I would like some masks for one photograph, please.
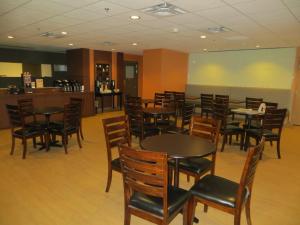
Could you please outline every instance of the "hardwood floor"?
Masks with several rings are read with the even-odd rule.
[[[121,175],[114,171],[110,193],[105,193],[107,169],[105,144],[101,121],[102,118],[121,114],[121,112],[100,114],[83,120],[83,127],[85,139],[82,143],[83,148],[79,149],[74,136],[69,142],[69,154],[65,155],[63,148],[53,148],[48,152],[35,150],[30,142],[26,160],[21,160],[21,149],[20,142],[17,142],[14,156],[9,155],[11,143],[9,130],[0,130],[0,225],[113,225],[123,224],[123,191]],[[271,147],[269,143],[266,144],[263,160],[259,163],[253,189],[252,206],[252,219],[254,225],[300,225],[300,147],[300,127],[289,127],[284,129],[282,140],[282,159],[278,160],[276,156],[276,146]],[[239,182],[246,153],[239,150],[237,146],[226,145],[224,152],[218,152],[216,164],[216,174]],[[207,213],[203,213],[203,207],[198,205],[196,215],[200,220],[199,224],[208,225],[233,225],[233,216],[210,208]],[[131,224],[141,225],[152,224],[132,216]],[[188,188],[193,184],[186,182],[186,176],[181,176],[180,181],[181,187]],[[180,215],[171,223],[177,225],[182,224],[182,216]],[[242,217],[242,224],[246,224],[244,211]],[[137,146],[137,140],[134,141]]]

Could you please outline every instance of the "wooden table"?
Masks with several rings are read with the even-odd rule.
[[[158,108],[151,107],[147,108],[144,108],[143,111],[144,114],[149,115],[154,118],[154,123],[156,127],[157,124],[157,118],[163,115],[175,115],[176,113],[175,109],[173,108]]]
[[[115,104],[114,97],[117,96],[119,105],[119,108],[121,111],[122,107],[122,100],[123,96],[122,92],[113,92],[105,93],[107,92],[100,93],[102,92],[96,92],[95,95],[96,98],[99,97],[101,98],[101,109],[103,114],[104,108],[104,98],[107,97],[111,97],[112,99],[112,106],[113,110],[115,108]]]
[[[186,135],[180,134],[161,134],[163,135],[149,137],[143,140],[140,144],[143,149],[152,151],[161,152],[166,152],[171,159],[172,157],[175,161],[174,186],[179,187],[179,160],[183,158],[200,157],[204,157],[209,155],[215,152],[215,145],[207,139],[203,139],[203,138]]]
[[[236,109],[231,109],[231,112],[236,113],[234,114],[244,115],[246,116],[246,120],[247,128],[249,129],[251,126],[251,121],[253,118],[254,117],[261,117],[265,114],[263,112],[259,112],[258,110],[249,109],[245,108],[238,108]]]

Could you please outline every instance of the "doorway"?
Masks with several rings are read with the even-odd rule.
[[[137,97],[138,95],[138,63],[136,62],[125,62],[125,94],[131,96]]]

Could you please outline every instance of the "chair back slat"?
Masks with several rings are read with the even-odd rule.
[[[258,145],[249,149],[244,167],[240,181],[240,183],[237,195],[237,207],[241,207],[242,202],[243,204],[243,199],[244,191],[247,190],[251,195],[252,188],[257,166],[264,148],[264,143],[265,141],[263,137],[262,139]]]
[[[68,104],[64,106],[64,129],[73,128],[78,129],[80,125],[81,112],[80,105],[78,104]]]
[[[278,103],[272,102],[264,102],[266,106],[266,108],[270,108],[277,109],[278,107]]]
[[[155,93],[154,100],[154,107],[159,106],[161,106],[162,108],[164,99],[165,98],[165,94],[163,93]]]
[[[210,108],[212,107],[213,99],[213,94],[200,94],[201,104],[201,108]]]
[[[128,108],[131,106],[142,106],[142,101],[141,97],[130,96],[126,95],[125,100],[125,113],[127,116],[128,112]]]
[[[216,102],[220,102],[220,103],[228,105],[229,103],[229,95],[215,95],[215,100]]]
[[[271,130],[275,129],[279,129],[279,132],[281,132],[286,114],[287,110],[288,109],[283,109],[267,108],[264,116],[263,123],[263,129]]]
[[[122,170],[123,175],[124,189],[129,188],[132,192],[136,191],[147,195],[164,198],[164,207],[166,203],[167,194],[167,184],[168,180],[167,159],[167,154],[159,152],[140,151],[124,146],[119,146],[119,152]]]
[[[182,110],[182,123],[181,128],[183,129],[185,125],[190,125],[193,113],[194,113],[194,105],[192,104],[184,103]]]

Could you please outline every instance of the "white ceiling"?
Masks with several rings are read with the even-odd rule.
[[[103,50],[112,50],[129,53],[142,54],[144,49],[165,48],[187,52],[202,52],[204,48],[210,51],[217,51],[239,49],[254,49],[259,44],[262,48],[293,47],[300,46],[300,0],[172,0],[166,1],[188,11],[184,14],[168,17],[157,17],[143,13],[141,9],[164,2],[160,0],[23,0],[0,0],[0,47],[7,46],[53,51],[61,51],[72,48],[87,48]],[[57,39],[41,37],[40,34],[44,32],[52,32],[59,33],[63,31],[69,32],[64,38]],[[207,32],[208,27],[224,26],[232,31],[216,34],[211,34]],[[130,15],[140,15],[140,19],[136,21],[130,19]],[[199,39],[204,33],[208,37],[205,39]],[[13,35],[15,39],[8,39],[7,35]],[[172,32],[174,28],[179,29],[177,33]],[[133,41],[139,44],[133,47]],[[110,41],[112,45],[103,44]],[[103,9],[109,8],[108,13]],[[75,46],[68,46],[71,42]]]

